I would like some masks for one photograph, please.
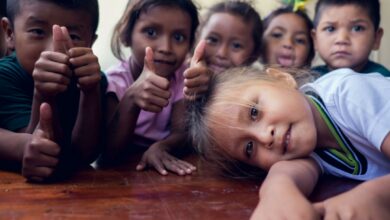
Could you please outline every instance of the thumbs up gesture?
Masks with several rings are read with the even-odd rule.
[[[208,84],[212,75],[212,71],[207,68],[204,58],[206,43],[204,40],[201,40],[196,47],[194,53],[193,57],[192,57],[190,66],[184,73],[185,80],[184,81],[184,90],[183,88],[184,97],[188,100],[192,100],[196,99],[200,95],[208,90]]]
[[[60,148],[58,144],[54,142],[53,119],[52,111],[51,106],[47,103],[42,103],[40,107],[40,116],[39,123],[36,129],[32,135],[31,139],[26,145],[23,153],[22,170],[22,175],[30,181],[36,181],[40,182],[44,180],[48,177],[54,172],[55,168],[58,163],[58,159],[60,152]]]
[[[72,74],[72,71],[69,66],[69,56],[67,55],[67,51],[72,45],[70,39],[65,36],[63,32],[63,28],[57,25],[54,25],[52,31],[53,38],[51,50],[45,51],[42,52],[38,60],[36,61],[32,75],[34,80],[35,90],[38,94],[46,100],[45,98],[53,97],[58,94],[66,90],[70,81],[70,78]]]
[[[145,53],[144,64],[142,72],[135,82],[133,84],[126,92],[130,97],[132,97],[138,107],[146,111],[155,112],[160,112],[164,107],[168,105],[170,96],[171,96],[169,89],[169,81],[168,79],[158,75],[154,64],[154,57],[153,50],[149,47],[145,47]]]

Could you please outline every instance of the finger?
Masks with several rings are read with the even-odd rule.
[[[136,169],[137,171],[141,171],[145,169],[146,167],[146,163],[145,162],[140,162],[136,167]]]
[[[154,54],[152,48],[148,47],[146,47],[145,50],[144,66],[144,70],[148,70],[154,73],[156,73],[156,69],[154,63]]]
[[[172,164],[173,165],[177,168],[180,173],[180,175],[189,174],[196,170],[196,167],[189,163],[185,161],[178,159],[174,157],[172,157],[173,159],[171,160]],[[181,172],[182,171],[184,172]]]
[[[67,49],[65,43],[65,38],[64,38],[62,30],[60,26],[58,25],[53,25],[52,29],[53,43],[53,50],[54,52],[58,52],[66,54],[67,53]]]
[[[159,160],[154,160],[156,161],[152,161],[152,164],[155,169],[162,175],[167,175],[168,173],[166,169],[164,168],[163,163]]]
[[[205,40],[201,40],[197,45],[194,51],[193,57],[191,58],[191,62],[190,66],[192,67],[202,61],[204,56],[206,44]]]
[[[185,175],[185,170],[180,167],[176,160],[172,159],[164,159],[163,162],[164,167],[165,167],[169,170],[181,176],[184,175]]]
[[[47,103],[42,103],[40,106],[40,110],[39,127],[46,135],[47,138],[51,140],[55,139],[54,138],[53,131],[53,121],[52,116],[53,118],[51,106]]]
[[[73,48],[73,43],[69,33],[66,27],[64,26],[62,26],[61,29],[63,37],[63,43],[66,50],[67,51],[72,48]]]
[[[33,134],[37,134],[37,137],[34,137],[31,142],[31,148],[36,149],[42,154],[52,157],[58,158],[57,157],[60,153],[60,149],[59,145],[55,142],[49,139],[45,138],[39,138],[43,136],[40,134],[44,132],[41,130],[38,131],[37,131]]]
[[[324,203],[322,202],[317,202],[319,203],[315,203],[313,206],[316,212],[322,217],[324,217],[325,211]]]
[[[45,177],[46,178],[48,177],[54,172],[54,168],[48,167],[32,167],[34,168],[25,169],[23,170],[22,175],[26,177],[29,181],[31,179],[39,181],[43,181]]]

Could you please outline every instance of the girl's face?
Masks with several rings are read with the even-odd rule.
[[[368,60],[371,50],[375,50],[379,48],[381,39],[383,32],[382,28],[376,31],[372,21],[365,9],[359,6],[349,4],[342,6],[328,6],[324,8],[320,19],[316,28],[313,32],[313,37],[316,49],[322,58],[330,69],[345,68],[345,67],[354,69],[356,71],[360,71],[364,66]]]
[[[303,67],[307,65],[309,53],[311,48],[309,39],[311,30],[308,30],[307,26],[303,18],[293,13],[285,13],[279,15],[272,19],[267,29],[265,30],[263,39],[264,50],[263,57],[265,64],[277,64],[283,67]]]
[[[280,83],[257,80],[248,83],[234,91],[225,91],[219,90],[218,92],[226,97],[231,97],[225,102],[222,100],[217,103],[210,104],[209,113],[209,118],[211,133],[217,140],[218,146],[233,158],[257,167],[267,170],[275,163],[282,160],[289,160],[308,156],[314,150],[316,143],[316,128],[310,106],[304,95],[295,89]],[[242,100],[249,104],[239,104],[236,100]]]
[[[205,57],[206,63],[213,72],[218,73],[229,68],[244,65],[247,63],[251,56],[255,47],[252,35],[253,29],[253,24],[245,23],[241,17],[227,13],[214,13],[209,19],[207,23],[203,28],[201,34],[201,39],[206,39]]]
[[[154,63],[158,74],[165,77],[171,76],[182,64],[190,48],[191,20],[189,14],[177,7],[161,6],[157,6],[149,9],[141,14],[134,27],[131,40],[131,46],[133,55],[140,66],[144,66],[145,49],[147,46],[151,47],[154,52]]]

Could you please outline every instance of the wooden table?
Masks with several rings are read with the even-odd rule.
[[[153,170],[139,172],[135,171],[135,165],[139,159],[139,154],[130,159],[128,164],[108,169],[97,169],[91,168],[78,172],[70,178],[59,183],[43,184],[36,184],[26,183],[24,178],[19,174],[0,170],[0,219],[156,219],[160,220],[171,219],[248,219],[257,203],[258,199],[258,190],[261,183],[247,180],[234,180],[214,175],[203,164],[195,155],[188,156],[187,160],[198,166],[197,172],[190,176],[181,177],[173,174],[162,176]],[[335,178],[326,178],[321,181],[311,197],[314,202],[350,189],[359,183]]]

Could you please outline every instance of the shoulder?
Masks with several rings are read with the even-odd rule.
[[[390,71],[384,66],[378,63],[371,61],[369,61],[364,68],[362,72],[366,73],[370,73],[377,72],[383,75],[383,76],[390,77]]]
[[[33,84],[33,80],[31,75],[30,75],[22,68],[17,59],[15,54],[0,59],[0,84],[2,84],[2,87],[6,85],[13,84],[17,83],[26,86],[30,86],[28,85]]]

